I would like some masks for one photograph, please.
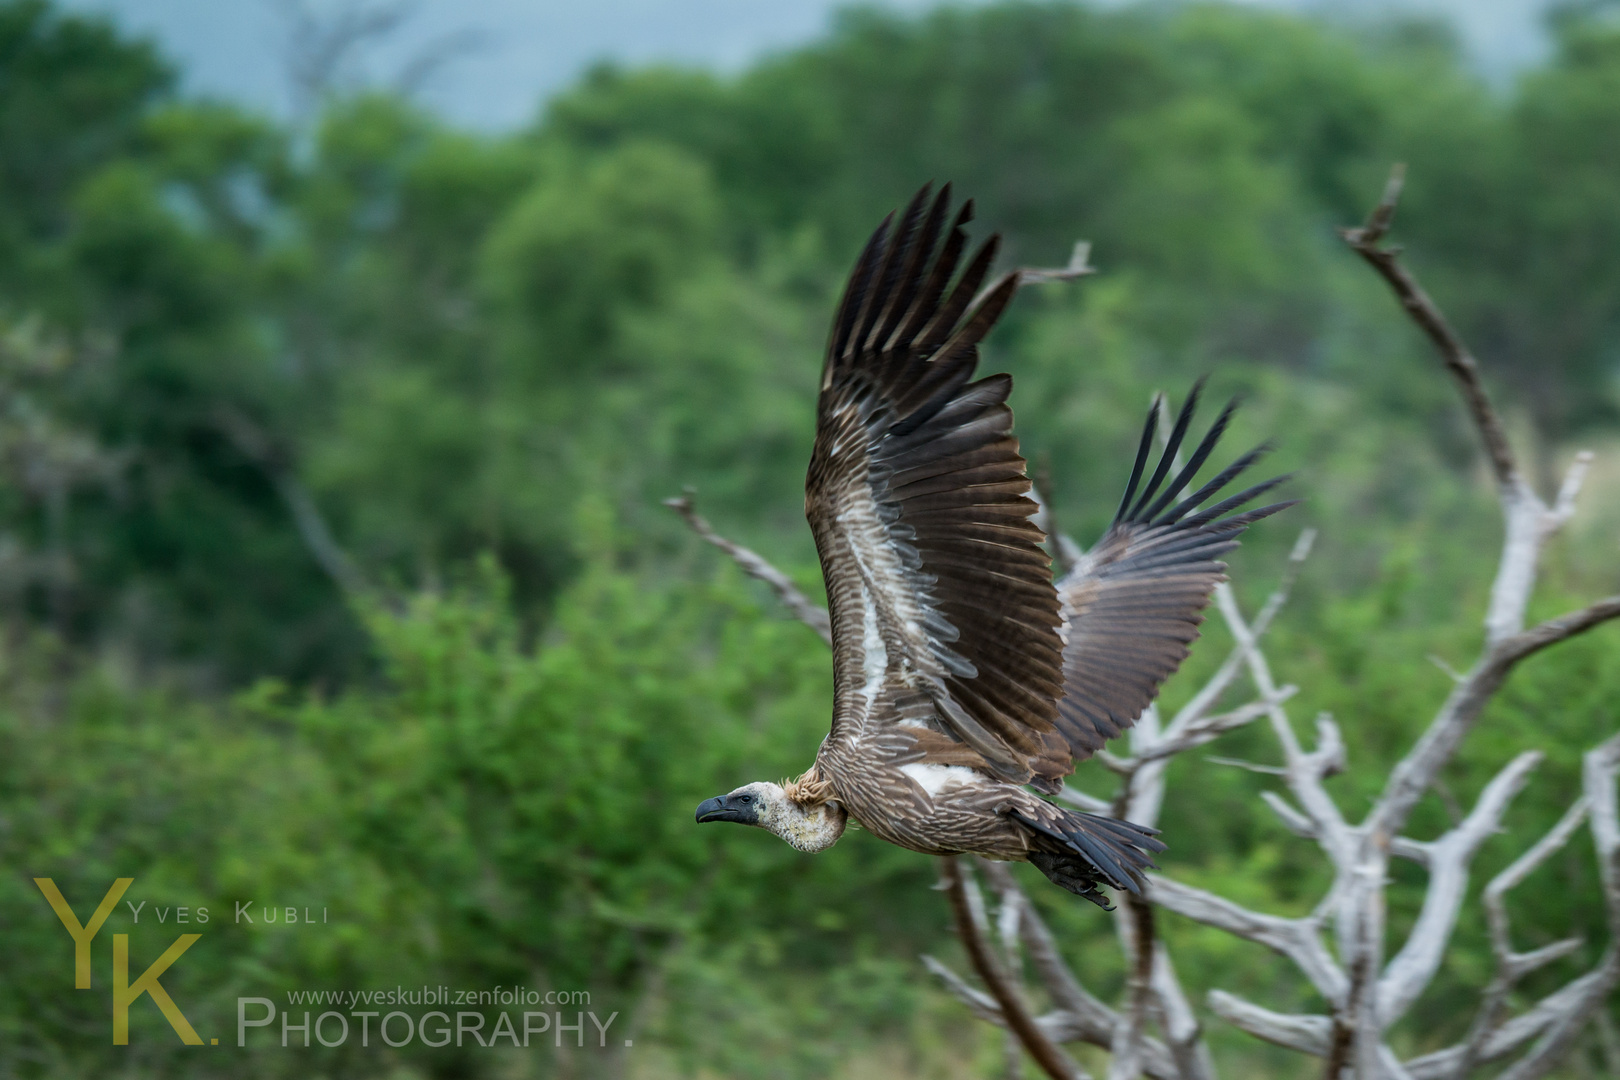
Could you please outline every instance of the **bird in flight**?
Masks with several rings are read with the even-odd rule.
[[[1013,380],[1004,374],[974,380],[979,346],[1019,287],[1016,270],[980,292],[997,250],[997,236],[982,244],[962,268],[971,200],[950,219],[950,186],[935,195],[925,186],[901,215],[878,226],[856,263],[834,321],[824,364],[805,506],[824,573],[833,641],[834,701],[831,727],[810,769],[793,782],[753,782],[700,804],[695,819],[763,827],[805,853],[830,848],[852,820],[884,840],[917,852],[1031,862],[1059,886],[1107,907],[1099,884],[1139,893],[1153,854],[1166,848],[1152,829],[1051,803],[1072,768],[1133,724],[1185,657],[1225,564],[1218,561],[1248,525],[1292,503],[1240,510],[1285,479],[1263,482],[1209,504],[1266,449],[1247,453],[1194,491],[1186,488],[1213,451],[1235,406],[1228,404],[1179,470],[1174,467],[1199,395],[1191,393],[1148,476],[1158,417],[1151,409],[1118,514],[1105,535],[1063,579],[1055,583],[1007,403]]]

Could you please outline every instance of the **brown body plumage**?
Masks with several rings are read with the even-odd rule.
[[[881,838],[919,852],[1032,861],[1062,886],[1100,902],[1098,882],[1134,890],[1161,844],[1148,829],[1055,806],[1030,789],[1055,794],[1072,767],[1134,722],[1185,655],[1224,566],[1217,560],[1247,524],[1287,504],[1231,514],[1279,481],[1258,485],[1206,509],[1199,508],[1258,456],[1248,454],[1194,493],[1182,495],[1225,427],[1229,405],[1175,477],[1169,474],[1193,413],[1193,391],[1150,478],[1143,482],[1155,432],[1151,415],[1119,515],[1107,534],[1070,575],[1055,585],[1006,401],[1013,382],[1004,374],[973,381],[980,343],[1017,290],[1017,274],[1005,275],[980,294],[998,242],[992,237],[958,275],[971,203],[947,226],[949,187],[933,198],[925,187],[902,215],[879,226],[857,263],[834,323],[821,383],[816,440],[807,478],[806,507],[826,581],[833,639],[835,696],[832,726],[809,773],[786,787],[757,783],[704,803],[697,818],[762,825],[804,850],[819,850],[837,840],[848,815]]]

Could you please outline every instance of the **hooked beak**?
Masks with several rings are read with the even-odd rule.
[[[744,805],[740,803],[731,795],[707,799],[697,807],[695,819],[698,823],[721,821],[745,824],[757,824],[757,815],[752,804]]]

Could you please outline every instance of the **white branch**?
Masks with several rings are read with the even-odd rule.
[[[1533,1018],[1536,1023],[1516,1030],[1513,1021],[1499,1029],[1502,1036],[1516,1035],[1520,1044],[1539,1034],[1536,1046],[1521,1060],[1498,1076],[1498,1080],[1533,1080],[1546,1074],[1565,1054],[1596,1006],[1600,1005],[1613,989],[1616,952],[1611,945],[1600,965],[1543,1001],[1533,1013],[1519,1019]],[[1488,1045],[1485,1060],[1501,1055],[1492,1055]]]
[[[1222,897],[1154,874],[1149,879],[1148,898],[1155,904],[1200,923],[1262,945],[1293,961],[1322,996],[1334,1004],[1342,1001],[1347,987],[1347,979],[1321,941],[1318,921],[1311,917],[1295,919],[1254,912]]]
[[[1467,889],[1469,864],[1485,840],[1496,832],[1509,802],[1523,787],[1529,775],[1544,757],[1539,751],[1527,751],[1519,755],[1484,788],[1473,811],[1462,824],[1427,846],[1430,880],[1422,909],[1405,945],[1390,962],[1378,984],[1378,1014],[1385,1029],[1405,1014],[1432,980],[1450,940]]]
[[[1134,768],[1205,745],[1221,735],[1249,724],[1293,697],[1299,688],[1288,684],[1278,689],[1274,696],[1253,702],[1231,711],[1213,716],[1200,717],[1184,725],[1177,732],[1170,733],[1123,763],[1126,768]]]
[[[1501,1075],[1501,1080],[1536,1080],[1547,1073],[1563,1057],[1596,1008],[1601,1007],[1620,980],[1620,816],[1617,812],[1616,774],[1620,769],[1620,736],[1616,736],[1585,754],[1583,761],[1583,790],[1589,806],[1588,821],[1596,850],[1605,903],[1609,943],[1595,968],[1564,989],[1571,992],[1567,1007],[1554,1018],[1531,1052]]]
[[[1216,1074],[1210,1053],[1202,1038],[1202,1029],[1181,986],[1164,942],[1155,942],[1152,989],[1159,1006],[1161,1021],[1170,1050],[1182,1080],[1215,1080]]]
[[[1550,511],[1524,480],[1516,476],[1514,482],[1499,489],[1505,528],[1503,548],[1485,619],[1487,643],[1494,644],[1521,631],[1530,596],[1534,586],[1542,544],[1549,534]]]
[[[1132,760],[1120,772],[1125,781],[1116,799],[1113,812],[1126,819],[1148,827],[1156,827],[1164,796],[1164,777],[1168,759],[1160,756],[1143,762]],[[1140,757],[1148,755],[1165,741],[1157,703],[1149,703],[1130,732],[1132,751]]]
[[[1384,1043],[1378,1047],[1378,1060],[1384,1076],[1389,1080],[1413,1080],[1410,1074],[1388,1045]]]
[[[1555,530],[1562,527],[1574,515],[1577,500],[1594,457],[1592,451],[1582,450],[1576,454],[1565,474],[1553,506],[1551,528]]]
[[[1483,901],[1495,949],[1499,958],[1505,961],[1516,955],[1511,945],[1510,925],[1505,905],[1506,893],[1517,887],[1536,869],[1555,853],[1563,848],[1586,818],[1589,807],[1588,799],[1582,794],[1555,826],[1527,851],[1492,879],[1484,890]]]
[[[1285,603],[1316,540],[1317,530],[1306,528],[1297,538],[1279,584],[1267,599],[1251,626],[1245,623],[1243,635],[1233,634],[1237,642],[1217,671],[1172,720],[1170,732],[1177,732],[1211,709],[1246,665],[1252,653]],[[1217,600],[1223,595],[1230,601],[1230,590],[1223,584],[1217,593]],[[1223,616],[1227,613],[1227,605],[1222,605]],[[1233,602],[1230,610],[1237,611]]]
[[[1517,663],[1536,652],[1620,616],[1620,596],[1611,597],[1496,642],[1448,696],[1431,725],[1407,756],[1396,766],[1364,827],[1375,844],[1387,844],[1388,838],[1403,827],[1408,815],[1452,756],[1502,682]]]
[[[1263,791],[1260,796],[1263,802],[1274,811],[1288,829],[1300,838],[1313,840],[1319,837],[1313,822],[1284,799],[1280,794],[1270,791]]]
[[[1327,1016],[1279,1014],[1220,990],[1212,990],[1206,999],[1210,1009],[1220,1018],[1246,1032],[1268,1042],[1314,1056],[1325,1057],[1329,1052],[1333,1023]]]
[[[1486,1039],[1477,1059],[1480,1064],[1493,1062],[1509,1055],[1534,1039],[1559,1017],[1567,1012],[1570,1006],[1583,992],[1578,979],[1545,998],[1529,1011],[1504,1023]],[[1452,1047],[1407,1061],[1406,1067],[1415,1080],[1452,1080],[1463,1055],[1463,1047]]]
[[[1005,1020],[999,1007],[991,996],[972,987],[945,964],[927,953],[920,957],[927,969],[978,1018],[1004,1028],[1006,1027]],[[1049,1030],[1048,1037],[1053,1037]],[[1042,1017],[1036,1022],[1046,1019]]]
[[[1352,860],[1353,839],[1337,807],[1321,784],[1322,778],[1343,767],[1343,744],[1330,720],[1318,718],[1319,743],[1316,753],[1306,754],[1298,742],[1286,712],[1277,700],[1278,690],[1265,657],[1257,646],[1257,636],[1243,616],[1229,587],[1223,584],[1215,592],[1217,607],[1239,646],[1239,650],[1262,700],[1274,703],[1266,710],[1273,732],[1283,749],[1285,775],[1290,789],[1315,828],[1319,841],[1339,868],[1347,867]],[[1296,549],[1309,546],[1303,539]]]

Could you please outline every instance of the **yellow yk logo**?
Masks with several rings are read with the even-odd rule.
[[[167,969],[200,938],[200,934],[182,934],[133,984],[129,978],[129,934],[113,934],[113,1044],[128,1045],[128,1008],[144,994],[149,994],[184,1043],[201,1046],[202,1040],[158,980]],[[85,925],[81,923],[51,878],[34,878],[35,882],[72,937],[75,948],[75,990],[91,989],[91,943],[134,878],[117,878]]]

